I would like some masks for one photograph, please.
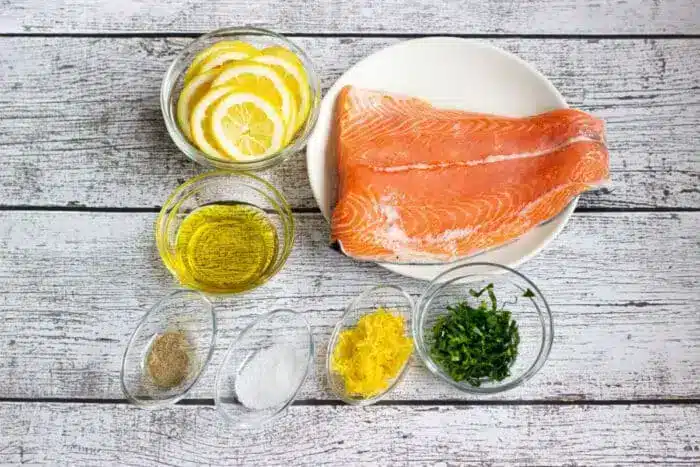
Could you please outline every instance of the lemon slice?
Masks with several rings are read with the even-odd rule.
[[[287,84],[283,76],[275,67],[261,63],[254,62],[250,60],[242,60],[233,63],[227,64],[216,79],[212,82],[212,86],[220,86],[225,85],[250,90],[254,90],[256,94],[264,96],[274,107],[280,110],[286,127],[286,136],[285,143],[289,141],[295,132],[296,118],[296,100],[293,92]]]
[[[193,107],[190,117],[190,124],[192,139],[202,152],[212,157],[223,159],[229,159],[217,146],[211,132],[211,114],[214,104],[227,94],[232,92],[233,88],[228,87],[210,88]]]
[[[190,124],[190,116],[193,108],[196,104],[209,89],[212,82],[219,74],[219,69],[214,69],[207,72],[194,76],[192,80],[185,85],[179,96],[176,109],[176,117],[181,129],[187,138],[192,142],[192,136]]]
[[[285,143],[286,133],[286,127],[281,113],[274,103],[252,89],[248,90],[242,88],[234,87],[232,91],[216,102],[211,113],[211,130],[216,142],[226,155],[237,160],[256,159],[280,150]]]
[[[264,49],[250,59],[254,61],[274,66],[282,73],[283,77],[288,85],[294,93],[298,103],[296,123],[293,131],[295,134],[305,122],[309,114],[311,106],[311,98],[310,87],[307,74],[304,66],[301,60],[291,51],[281,46],[272,46]]]
[[[222,65],[230,61],[241,60],[246,59],[259,53],[258,49],[250,44],[240,41],[221,41],[213,45],[196,55],[185,74],[184,81],[187,82],[197,75]]]

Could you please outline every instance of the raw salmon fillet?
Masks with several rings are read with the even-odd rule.
[[[609,174],[609,158],[604,139],[603,121],[584,112],[572,109],[559,109],[531,117],[517,118],[440,109],[420,99],[345,86],[337,97],[333,135],[338,164],[338,200],[332,215],[331,236],[346,255],[363,260],[400,263],[432,263],[453,261],[510,242],[561,212],[574,197],[606,181]]]

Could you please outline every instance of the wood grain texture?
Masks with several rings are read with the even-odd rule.
[[[697,235],[700,213],[577,214],[559,238],[535,259],[521,268],[543,291],[554,313],[555,337],[552,353],[543,371],[522,387],[499,395],[497,399],[524,400],[560,399],[581,400],[700,398],[700,243]],[[0,211],[0,312],[3,322],[0,333],[0,397],[122,398],[119,382],[120,361],[130,334],[143,313],[174,285],[159,261],[152,238],[154,214]],[[351,299],[367,288],[380,282],[401,285],[416,297],[426,284],[396,276],[374,265],[354,262],[327,248],[327,227],[319,214],[297,215],[298,230],[295,248],[283,271],[265,286],[243,296],[217,300],[218,342],[211,364],[191,397],[212,398],[215,373],[226,349],[241,330],[262,312],[284,307],[303,311],[313,328],[317,349],[314,376],[305,383],[301,399],[333,399],[324,386],[323,361],[331,329]],[[400,400],[445,400],[470,398],[433,378],[422,366],[414,361],[405,380],[389,398]]]
[[[536,465],[697,465],[700,461],[700,406],[639,405],[635,406],[482,406],[460,407],[438,406],[376,406],[365,408],[342,406],[293,406],[274,428],[241,432],[226,424],[211,407],[178,406],[156,411],[139,410],[125,405],[46,404],[3,403],[0,407],[0,436],[0,464],[98,465],[196,465],[489,465],[527,466]]]
[[[0,38],[0,104],[4,110],[0,125],[0,157],[4,163],[0,176],[0,197],[3,205],[42,205],[110,207],[150,207],[161,204],[180,181],[204,169],[187,160],[169,139],[159,109],[159,86],[165,68],[189,40],[141,38],[115,39],[75,38]],[[583,195],[580,206],[613,208],[700,207],[700,148],[697,136],[700,118],[700,61],[688,59],[700,55],[700,40],[570,40],[506,39],[491,42],[519,55],[547,74],[571,104],[604,118],[607,122],[613,180],[609,187]],[[300,45],[310,52],[322,73],[323,88],[327,88],[345,69],[365,56],[399,40],[380,38],[297,38]],[[284,190],[294,207],[316,207],[306,177],[304,153],[265,175]]]
[[[59,0],[48,2],[37,0],[11,1],[3,3],[3,14],[0,18],[0,33],[151,32],[201,32],[221,27],[241,25],[257,25],[289,33],[356,33],[547,34],[697,34],[700,17],[696,3],[692,0],[646,1],[642,0],[597,2],[593,0],[569,0],[502,2],[486,2],[475,0],[436,2],[429,0],[393,0],[378,2],[367,0],[261,0],[253,2],[241,0],[171,0],[160,2],[145,2],[138,0],[122,0],[118,2],[107,0]]]

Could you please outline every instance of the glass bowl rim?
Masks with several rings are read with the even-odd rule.
[[[280,34],[263,28],[250,26],[220,28],[201,35],[191,42],[177,54],[166,70],[160,88],[160,105],[163,118],[168,134],[179,150],[188,158],[202,165],[230,170],[247,171],[263,170],[284,161],[296,153],[300,152],[306,144],[317,122],[320,110],[321,92],[320,80],[316,64],[304,50],[292,41]],[[310,111],[302,131],[291,144],[274,153],[248,161],[241,161],[222,159],[209,156],[191,143],[181,130],[175,114],[170,111],[172,97],[179,75],[175,76],[176,69],[187,56],[202,50],[209,40],[219,38],[224,40],[226,36],[241,36],[243,35],[254,35],[271,37],[281,42],[300,58],[308,77],[312,100]]]
[[[553,320],[550,307],[540,289],[528,278],[523,274],[507,266],[495,263],[481,262],[473,262],[459,265],[445,271],[436,276],[428,285],[416,303],[412,324],[412,331],[415,350],[422,362],[432,374],[453,386],[466,393],[475,394],[493,394],[503,392],[519,386],[537,374],[547,360],[551,351],[554,335]],[[542,300],[543,310],[535,302],[535,308],[542,326],[540,348],[536,359],[524,372],[508,382],[487,387],[477,387],[455,381],[446,374],[439,365],[432,360],[425,346],[425,342],[421,332],[421,325],[426,309],[427,301],[431,300],[440,290],[456,281],[469,277],[494,277],[511,281],[509,273],[523,280],[530,287],[537,299]],[[491,272],[470,274],[466,273],[441,283],[440,279],[462,269],[469,269],[477,266],[495,268]]]
[[[282,247],[280,254],[279,264],[272,274],[264,281],[266,282],[279,272],[286,263],[293,249],[296,226],[294,215],[290,206],[283,192],[270,183],[259,176],[250,172],[215,169],[194,176],[182,183],[173,190],[164,203],[156,217],[155,224],[155,230],[156,248],[163,264],[172,276],[177,280],[177,275],[168,262],[163,260],[164,252],[168,257],[167,247],[163,244],[166,233],[161,226],[168,212],[188,189],[196,186],[209,179],[222,178],[232,178],[248,179],[260,184],[273,193],[280,206],[279,215],[286,218],[285,225],[289,225],[289,233],[283,237]],[[211,296],[224,296],[238,295],[242,292],[204,292],[190,287],[191,290]],[[264,284],[260,284],[247,292]]]
[[[257,175],[249,172],[243,171],[218,169],[215,169],[193,176],[177,186],[170,194],[161,208],[158,214],[159,219],[170,205],[188,188],[210,178],[229,177],[238,177],[251,179],[262,184],[272,191],[279,200],[283,210],[291,215],[292,211],[290,206],[284,194],[271,183]]]
[[[222,361],[217,370],[214,386],[214,403],[216,411],[228,422],[241,428],[259,428],[264,425],[277,418],[287,410],[290,405],[295,401],[299,392],[303,386],[310,373],[313,363],[315,354],[314,349],[313,333],[310,325],[308,321],[302,313],[288,308],[279,308],[263,314],[258,317],[241,331],[232,342],[226,352]],[[257,422],[252,424],[238,421],[231,415],[227,411],[221,397],[221,387],[223,379],[223,375],[230,358],[237,347],[237,344],[260,324],[281,313],[289,313],[302,324],[305,331],[308,337],[308,355],[303,376],[300,380],[298,385],[287,401],[278,408],[273,413]]]
[[[347,306],[343,314],[334,327],[328,344],[325,365],[327,384],[331,392],[341,400],[348,404],[358,406],[366,406],[371,405],[383,399],[395,389],[398,383],[402,381],[410,365],[411,359],[416,347],[411,334],[411,327],[413,316],[415,309],[415,303],[412,297],[401,286],[386,284],[378,284],[365,290],[353,299]],[[332,353],[346,318],[352,314],[356,309],[358,304],[364,299],[380,289],[391,289],[399,293],[405,299],[408,306],[408,311],[402,313],[409,322],[406,324],[407,328],[405,332],[411,338],[413,346],[411,354],[404,364],[400,372],[396,376],[391,384],[382,392],[374,396],[362,399],[348,397],[346,394],[335,391],[330,383],[333,372],[331,368]]]
[[[122,357],[120,368],[120,383],[122,391],[127,397],[129,401],[141,407],[148,408],[155,408],[173,404],[184,398],[195,386],[207,368],[213,354],[215,348],[217,329],[217,323],[213,304],[206,295],[198,291],[184,288],[177,288],[159,299],[139,320],[137,325],[130,337]],[[209,313],[212,326],[212,334],[210,342],[208,344],[208,350],[204,359],[201,363],[198,373],[196,375],[183,391],[168,398],[155,401],[145,400],[139,398],[132,394],[127,388],[125,383],[126,365],[126,358],[130,351],[139,332],[151,314],[162,304],[176,296],[184,293],[197,295],[197,300],[200,300],[204,305],[204,311]]]

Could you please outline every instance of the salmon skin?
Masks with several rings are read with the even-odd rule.
[[[609,157],[605,142],[603,121],[579,110],[559,109],[526,118],[507,117],[436,108],[424,100],[348,86],[342,89],[336,101],[334,128],[335,149],[338,162],[338,199],[331,218],[331,241],[347,255],[360,260],[395,263],[438,263],[454,261],[508,243],[558,214],[579,194],[605,182],[609,175]]]

